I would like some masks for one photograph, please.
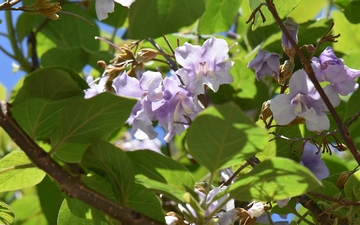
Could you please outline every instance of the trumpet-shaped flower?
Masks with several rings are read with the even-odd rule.
[[[357,90],[359,85],[355,81],[356,78],[360,77],[360,70],[351,69],[345,65],[342,59],[336,57],[335,53],[331,47],[327,47],[320,55],[319,58],[313,57],[312,62],[312,66],[314,70],[316,76],[319,81],[328,81],[335,91],[341,95],[345,96],[354,91]]]
[[[328,177],[330,173],[325,163],[321,158],[321,152],[319,152],[317,147],[311,143],[307,142],[304,146],[304,149],[302,154],[301,163],[306,167],[320,180],[321,180]]]
[[[227,61],[229,48],[225,40],[212,37],[210,39],[206,40],[202,46],[194,45],[187,43],[177,48],[175,52],[175,57],[177,61],[183,68],[179,69],[177,72],[181,77],[185,72],[190,76],[187,85],[193,84],[195,85],[187,86],[188,91],[196,95],[205,93],[204,85],[206,85],[215,92],[219,90],[219,85],[233,83],[233,77],[228,73],[234,62]]]
[[[256,76],[257,80],[259,80],[263,79],[263,77],[267,76],[278,77],[279,75],[279,68],[280,64],[279,60],[281,56],[275,53],[270,53],[266,51],[260,49],[257,56],[251,61],[249,62],[247,67],[250,68],[254,69]]]
[[[330,123],[326,114],[327,108],[325,104],[309,79],[305,71],[301,70],[297,70],[292,76],[289,83],[290,93],[286,94],[281,94],[272,99],[271,102],[270,108],[273,114],[275,121],[280,125],[287,125],[297,117],[301,117],[305,119],[306,126],[311,131],[320,132],[329,129]],[[335,107],[340,104],[340,98],[329,85],[324,88],[324,90],[333,106]]]

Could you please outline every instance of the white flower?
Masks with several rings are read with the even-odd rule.
[[[250,209],[247,210],[251,218],[258,217],[259,217],[265,212],[264,207],[265,205],[263,203],[259,202],[255,202]]]

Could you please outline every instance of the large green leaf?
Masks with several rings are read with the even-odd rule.
[[[207,168],[211,172],[240,163],[254,155],[265,147],[268,141],[268,136],[266,130],[256,126],[234,103],[226,103],[228,104],[213,106],[209,107],[199,114],[196,119],[192,122],[187,135],[186,142],[189,152],[199,163]]]
[[[317,1],[311,0],[301,0],[301,3],[287,16],[292,18],[298,23],[303,23],[316,18],[319,17],[319,14],[323,8],[327,6],[326,4],[330,4],[331,3],[327,0],[315,0]],[[327,17],[326,14],[325,17]]]
[[[83,225],[96,225],[94,224],[101,225],[105,225],[109,223],[107,223],[102,221],[100,222],[89,219],[81,218],[74,215],[70,210],[68,204],[66,200],[64,200],[59,211],[58,217],[57,220],[57,224],[60,225],[80,224]]]
[[[21,189],[26,187],[30,187],[35,185],[39,183],[45,177],[45,172],[44,172],[36,167],[32,163],[25,153],[21,151],[13,151],[0,160],[0,191],[3,192]]]
[[[293,196],[303,194],[320,186],[321,184],[307,168],[290,159],[277,157],[274,157],[270,159],[263,161],[247,174],[239,177],[237,181],[230,186],[228,191],[232,197],[244,201],[251,201],[256,200],[265,202],[284,199]]]
[[[75,46],[77,47],[63,48],[59,48],[61,47],[51,49],[42,55],[41,60],[42,64],[44,67],[55,66],[61,66],[68,67],[74,70],[74,71],[81,72],[84,67],[88,62],[89,60],[89,56],[85,50],[81,47],[79,46]]]
[[[156,190],[156,192],[165,194],[167,196],[181,201],[183,195],[186,191],[187,187],[193,189],[194,182],[191,173],[182,165],[178,163],[170,158],[149,150],[142,151],[126,152],[129,157],[132,161],[133,167],[134,169],[136,182],[146,187],[151,189]]]
[[[350,23],[356,24],[360,23],[360,19],[358,15],[359,15],[360,11],[360,1],[356,0],[335,0],[334,2],[341,10],[344,14],[347,19]]]
[[[94,39],[95,36],[99,36],[99,29],[96,23],[93,23],[93,26],[81,19],[70,15],[61,14],[60,19],[55,21],[51,20],[47,22],[46,26],[41,29],[41,33],[45,34],[49,38],[59,47],[68,48],[70,47],[81,46],[87,49],[97,51],[100,45],[99,41]],[[79,5],[74,2],[69,2],[62,5],[62,10],[65,11],[71,12],[93,22],[93,18],[84,10]],[[44,21],[39,21],[39,24],[43,22]]]
[[[14,218],[14,213],[11,207],[4,202],[0,201],[0,224],[13,224]]]
[[[134,176],[133,167],[130,160],[124,151],[105,141],[101,140],[97,140],[92,143],[85,153],[82,162],[83,166],[100,175],[109,182],[111,183],[117,198],[124,206],[130,194],[134,180]]]
[[[130,114],[131,110],[135,104],[135,100],[124,98],[106,92],[89,99],[79,99],[71,102],[63,108],[59,119],[59,123],[52,134],[51,138],[51,142],[53,146],[53,152],[59,149],[65,143],[76,143],[80,144],[85,143],[89,143],[96,138],[100,138],[104,137],[122,126]],[[71,150],[76,152],[76,149]]]
[[[44,69],[39,69],[29,75],[24,81],[23,85],[16,96],[11,108],[13,116],[21,127],[33,138],[38,138],[40,139],[48,136],[58,122],[59,117],[59,113],[62,107],[75,98],[82,97],[84,94],[80,85],[75,81],[76,77],[68,71],[58,68],[46,68]]]
[[[37,17],[38,16],[31,13],[23,12],[18,18],[16,22],[16,29],[19,40],[20,41],[22,41],[33,29],[33,25]]]
[[[203,0],[137,0],[131,5],[130,9],[128,34],[129,38],[136,39],[141,39],[150,37],[155,38],[159,36],[177,31],[181,27],[190,25],[196,21],[201,16],[205,9],[205,4]]]
[[[200,19],[198,27],[199,33],[204,34],[209,34],[217,32],[224,32],[228,31],[233,23],[241,2],[240,0],[206,0],[206,10]]]
[[[273,2],[275,6],[280,17],[281,18],[283,18],[288,14],[295,9],[297,5],[302,1],[300,0],[289,0],[285,1],[281,0],[274,0]],[[264,23],[263,21],[259,11],[256,13],[255,20],[253,26],[254,31],[256,28],[264,26],[269,25],[275,22],[274,18],[268,9],[266,5],[261,6],[261,10],[266,20]],[[265,0],[249,0],[251,10],[254,11],[260,4],[265,3]]]

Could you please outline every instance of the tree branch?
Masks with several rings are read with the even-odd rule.
[[[35,143],[21,128],[16,122],[8,110],[9,104],[3,101],[0,101],[0,125],[8,134],[12,139],[26,154],[37,167],[43,170],[59,184],[62,191],[70,197],[78,199],[94,207],[125,224],[142,225],[152,224],[153,225],[158,225],[163,224],[149,218],[144,215],[122,206],[115,202],[106,198],[100,194],[85,185],[77,178],[71,175],[65,170],[55,161],[51,157],[51,156]]]

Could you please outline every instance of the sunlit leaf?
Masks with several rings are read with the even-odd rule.
[[[186,191],[186,187],[193,188],[194,182],[190,172],[182,165],[171,159],[167,157],[152,151],[148,150],[140,151],[126,152],[129,157],[132,161],[133,167],[134,169],[136,182],[141,184],[146,187],[157,191],[173,198],[182,200],[182,196]]]
[[[359,1],[347,0],[335,0],[334,2],[341,10],[344,14],[347,19],[350,23],[356,24],[360,23],[359,15],[360,11],[360,3]]]
[[[4,202],[0,201],[0,224],[12,224],[14,220],[14,216],[15,216],[13,211],[11,207]]]
[[[190,25],[196,21],[201,16],[205,9],[205,4],[203,0],[199,0],[195,1],[191,0],[168,0],[164,1],[156,0],[137,0],[131,5],[129,15],[129,20],[128,37],[134,39],[149,38],[147,37],[155,38],[159,36],[177,31],[181,27]]]
[[[267,201],[271,201],[285,199],[292,196],[303,194],[320,186],[321,184],[307,168],[290,159],[277,157],[272,158],[264,161],[259,164],[249,173],[238,178],[236,182],[229,187],[229,191],[231,196],[242,201],[248,201],[257,200],[266,202]]]
[[[3,192],[20,189],[33,186],[39,183],[45,177],[45,172],[39,169],[34,165],[32,163],[25,153],[21,151],[13,151],[0,160],[0,191]]]
[[[76,216],[72,213],[71,212],[69,208],[66,200],[64,200],[59,211],[59,214],[57,219],[57,223],[58,225],[75,224],[90,225],[94,225],[95,223],[93,220],[89,219],[81,218]],[[109,224],[107,223],[102,221],[95,224],[104,225]]]
[[[237,0],[206,0],[206,11],[202,16],[199,21],[199,32],[205,34],[209,34],[217,32],[225,32],[229,30],[234,21],[236,14],[240,5],[241,1]]]
[[[195,160],[212,172],[230,166],[241,163],[264,148],[268,141],[268,136],[266,130],[256,126],[235,104],[231,103],[214,106],[209,107],[199,114],[192,123],[187,134],[186,142],[189,152]]]
[[[281,18],[283,18],[288,14],[295,9],[295,7],[302,1],[300,0],[290,0],[286,1],[280,0],[274,0],[273,2],[280,17]],[[255,20],[253,26],[254,30],[260,27],[264,26],[269,25],[275,22],[274,18],[268,9],[266,5],[261,6],[261,10],[266,20],[264,23],[259,11],[256,13]],[[249,0],[251,10],[254,11],[261,4],[265,3],[265,0]]]

